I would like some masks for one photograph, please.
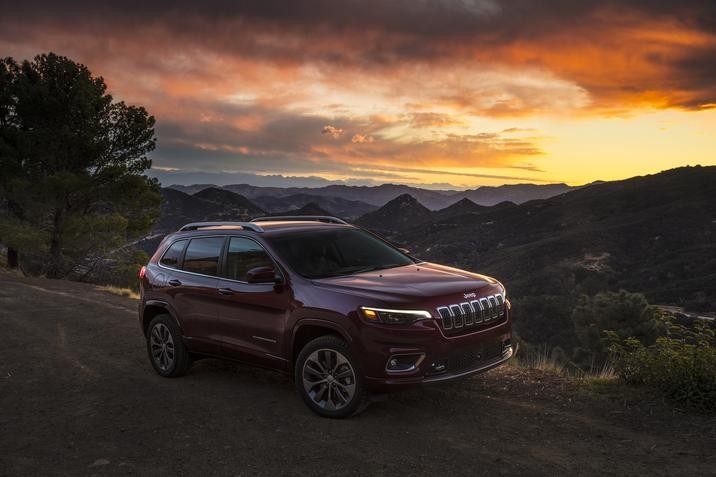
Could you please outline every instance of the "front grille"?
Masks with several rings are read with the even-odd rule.
[[[469,301],[438,307],[437,311],[441,319],[441,327],[446,334],[453,335],[464,333],[468,333],[481,328],[493,325],[504,320],[506,316],[506,307],[504,295],[500,294],[497,294]]]

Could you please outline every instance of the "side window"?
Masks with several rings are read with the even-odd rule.
[[[206,275],[215,276],[218,274],[218,264],[224,242],[224,237],[195,238],[190,241],[185,254],[183,265],[183,270],[190,272]]]
[[[179,268],[180,264],[181,256],[187,241],[185,240],[180,240],[173,243],[165,252],[160,261],[161,265],[171,268]]]
[[[250,270],[257,267],[269,266],[274,267],[273,262],[264,249],[259,244],[252,240],[238,237],[231,237],[229,245],[227,255],[226,277],[233,280],[243,281],[247,281],[246,273]]]

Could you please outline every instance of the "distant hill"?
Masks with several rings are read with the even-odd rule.
[[[176,185],[176,184],[168,187],[185,193],[191,195],[208,188],[222,188],[213,184],[205,184],[183,185]]]
[[[274,216],[296,216],[309,215],[326,216],[330,216],[334,215],[334,214],[324,209],[314,202],[311,202],[298,209],[294,209],[286,211],[272,213],[267,215]]]
[[[376,207],[380,207],[401,195],[408,194],[415,198],[423,205],[431,210],[443,209],[464,198],[468,198],[477,204],[490,206],[505,201],[521,203],[531,200],[549,197],[578,189],[564,184],[547,184],[543,185],[529,184],[506,185],[497,187],[485,186],[465,191],[447,190],[433,190],[403,185],[385,184],[378,186],[356,186],[334,185],[314,188],[302,187],[283,188],[279,187],[263,187],[246,184],[235,184],[221,187],[262,204],[265,209],[273,209],[271,201],[295,196],[308,195],[313,197],[310,201],[316,202],[326,209],[331,210],[327,203],[323,203],[316,198],[321,197],[334,201],[338,199],[361,202]],[[173,185],[169,187],[189,193],[195,193],[203,189],[217,186],[209,185],[197,185],[187,186]],[[334,203],[333,208],[348,204]]]
[[[244,196],[219,188],[212,187],[204,189],[194,194],[193,196],[207,201],[216,204],[218,217],[254,217],[264,215],[265,211]]]
[[[562,183],[557,184],[547,184],[543,185],[529,184],[504,185],[495,187],[489,186],[485,186],[475,189],[466,191],[457,195],[467,198],[480,205],[495,205],[502,202],[510,202],[518,204],[538,199],[544,199],[578,189],[578,187],[572,187]]]
[[[464,215],[466,214],[481,213],[489,208],[485,206],[479,205],[467,198],[463,198],[453,204],[443,209],[433,212],[430,218],[434,221],[438,221]]]
[[[190,195],[171,188],[161,189],[162,201],[160,217],[153,229],[153,234],[173,232],[187,223],[199,221],[236,221],[247,220],[264,214],[263,210],[244,197],[225,190],[213,188],[206,189],[195,195]]]
[[[254,197],[253,201],[270,213],[274,213],[299,209],[310,203],[312,203],[327,211],[329,214],[348,219],[354,219],[377,209],[377,206],[360,201],[344,199],[340,197],[322,196],[302,193],[283,197],[267,196]]]
[[[403,194],[389,202],[379,209],[363,216],[356,221],[356,224],[377,231],[395,231],[408,229],[430,220],[432,216],[431,211],[418,202],[415,198],[408,194]]]
[[[416,199],[408,194],[404,194],[375,211],[359,218],[355,223],[362,226],[384,234],[389,238],[393,238],[396,232],[418,227],[424,224],[429,224],[451,219],[461,222],[465,220],[465,216],[484,213],[488,211],[493,211],[517,205],[506,201],[493,206],[481,206],[466,198],[461,199],[446,208],[431,212]]]
[[[420,257],[494,275],[504,281],[515,295],[558,295],[566,292],[591,294],[605,289],[643,292],[652,302],[680,304],[706,299],[716,306],[716,167],[687,167],[620,181],[600,183],[544,200],[535,200],[520,205],[500,207],[477,214],[464,214],[413,227],[396,226],[393,238]],[[390,220],[383,220],[381,226],[390,226]]]

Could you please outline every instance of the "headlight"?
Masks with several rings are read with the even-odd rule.
[[[365,307],[360,307],[360,313],[364,319],[371,322],[391,324],[409,324],[420,320],[431,319],[432,317],[428,311],[420,310],[400,310],[384,309]]]

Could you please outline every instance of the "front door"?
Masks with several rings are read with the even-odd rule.
[[[218,284],[218,326],[224,352],[227,356],[242,359],[248,358],[261,364],[267,364],[273,367],[283,365],[286,361],[282,355],[282,349],[288,310],[289,296],[288,288],[285,284],[267,283],[248,283],[247,272],[253,268],[270,266],[279,269],[262,246],[252,238],[235,236],[230,238],[226,250],[223,272]]]

